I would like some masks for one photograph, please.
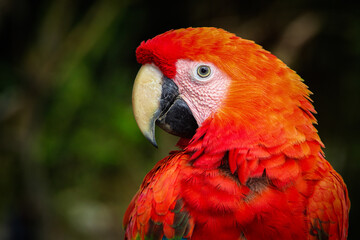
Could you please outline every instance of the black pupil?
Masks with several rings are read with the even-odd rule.
[[[206,75],[208,72],[208,68],[204,66],[205,67],[201,67],[200,69],[200,73],[203,75]]]

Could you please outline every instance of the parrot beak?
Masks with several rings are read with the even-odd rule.
[[[155,136],[155,123],[164,130],[174,135],[186,138],[191,138],[198,127],[197,123],[190,109],[183,99],[180,97],[177,85],[170,79],[164,76],[158,67],[152,64],[145,64],[140,69],[137,75],[134,83],[132,99],[135,119],[143,135],[156,147],[157,147]]]

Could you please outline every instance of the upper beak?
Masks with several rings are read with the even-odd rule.
[[[156,147],[157,147],[155,136],[155,123],[167,132],[181,137],[190,138],[194,135],[198,126],[189,107],[181,97],[177,86],[172,80],[164,76],[157,66],[150,64],[145,64],[140,69],[137,75],[134,83],[132,99],[134,115],[137,123],[144,136]]]

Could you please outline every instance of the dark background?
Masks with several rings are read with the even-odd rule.
[[[140,66],[136,62],[134,51],[140,42],[170,29],[193,26],[210,26],[221,27],[242,37],[253,40],[279,57],[301,76],[314,94],[312,98],[318,113],[319,133],[326,146],[325,151],[327,158],[342,175],[347,184],[352,205],[350,219],[349,239],[360,239],[360,232],[357,228],[360,217],[360,158],[359,124],[360,120],[360,10],[359,6],[342,1],[230,1],[189,0],[174,2],[169,1],[125,0],[116,1],[106,0],[79,1],[65,0],[0,0],[0,239],[123,239],[122,215],[145,175],[158,160],[165,156],[177,139],[157,130],[158,151],[140,133],[133,118],[131,106],[132,83]]]

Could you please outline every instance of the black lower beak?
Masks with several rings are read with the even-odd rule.
[[[180,97],[178,88],[176,84],[170,79],[166,77],[163,77],[162,86],[162,90],[160,102],[159,115],[156,120],[156,124],[161,128],[167,132],[174,135],[184,138],[192,138],[195,133],[198,126],[196,121],[189,107],[184,100]]]

